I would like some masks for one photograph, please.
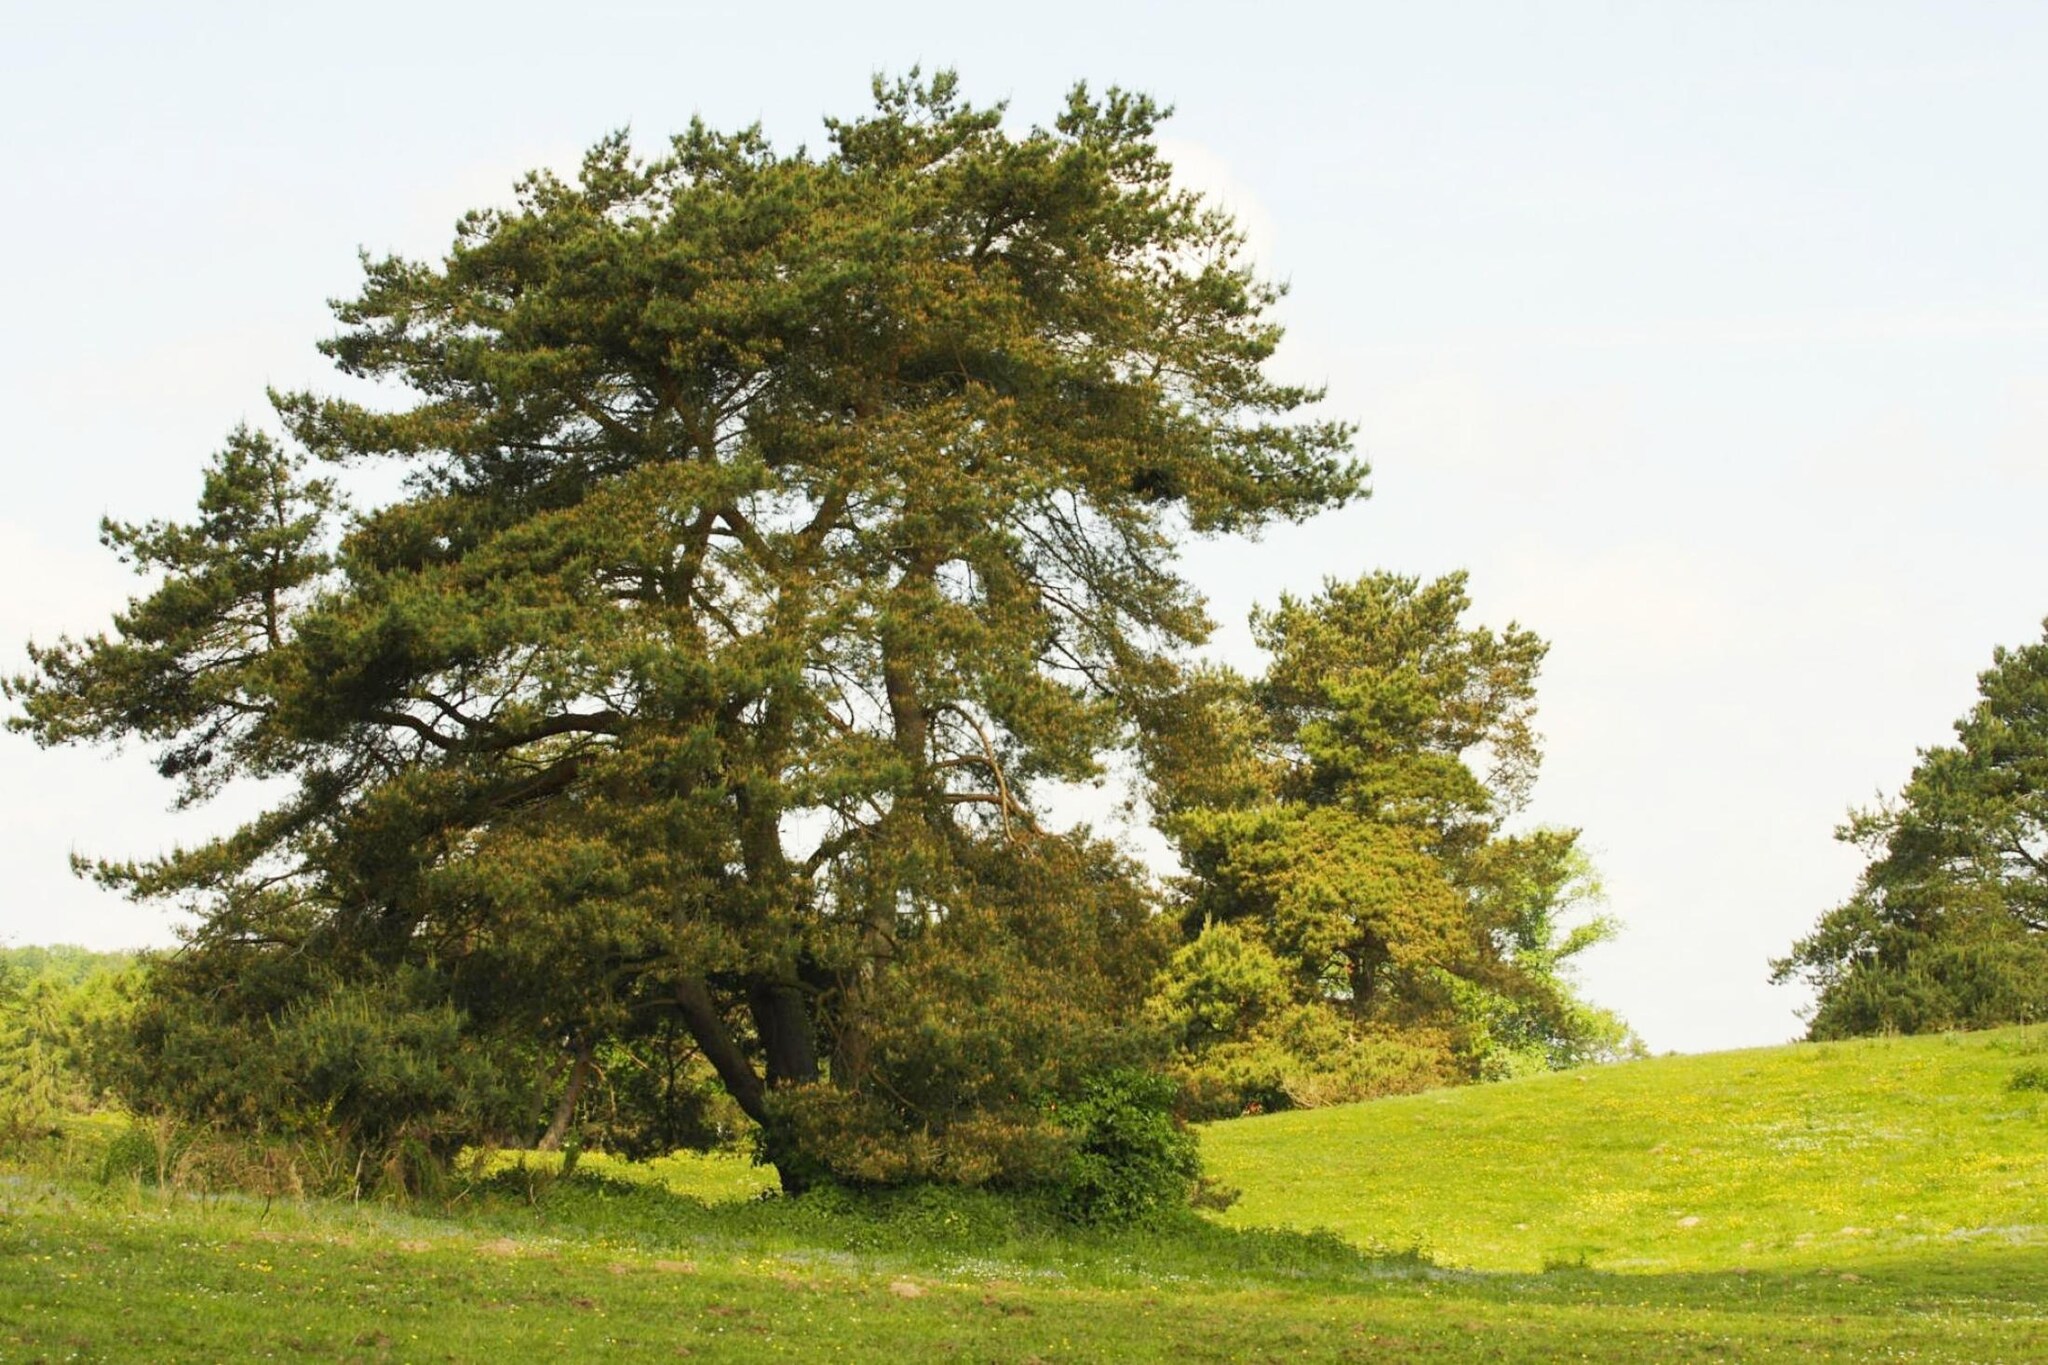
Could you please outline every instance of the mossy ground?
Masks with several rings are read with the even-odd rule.
[[[734,1160],[678,1159],[632,1166],[587,1156],[577,1178],[557,1181],[537,1162],[497,1174],[433,1209],[205,1196],[21,1166],[0,1181],[0,1360],[972,1359],[977,1360],[1745,1360],[1810,1358],[2020,1362],[2048,1358],[2048,1095],[2007,1086],[2039,1041],[2011,1032],[1676,1058],[1335,1110],[1216,1124],[1203,1134],[1211,1165],[1246,1195],[1223,1218],[1145,1230],[1079,1234],[992,1197],[911,1193],[887,1201],[757,1199],[761,1174]],[[1430,1258],[1360,1249],[1421,1243]],[[1333,1227],[1341,1238],[1280,1229]]]

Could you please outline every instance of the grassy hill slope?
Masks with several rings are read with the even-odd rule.
[[[504,1171],[441,1205],[276,1201],[92,1180],[94,1123],[74,1134],[80,1150],[0,1165],[0,1359],[191,1361],[284,1357],[372,1361],[549,1359],[1154,1360],[1674,1361],[1797,1360],[2039,1361],[2048,1348],[2048,1092],[2009,1087],[2020,1072],[2048,1077],[2048,1048],[2011,1033],[1673,1058],[1501,1085],[1214,1125],[1204,1135],[1211,1164],[1247,1193],[1222,1220],[1116,1232],[1063,1230],[986,1194],[910,1191],[885,1200],[756,1198],[763,1176],[734,1159],[674,1158],[635,1166],[589,1155],[587,1175],[551,1180],[538,1162]],[[1335,1238],[1283,1230],[1330,1226],[1358,1245],[1422,1244],[1436,1259],[1366,1256]]]
[[[1727,1270],[1808,1264],[1838,1266],[1978,1244],[2040,1248],[2048,1256],[2048,1089],[2012,1088],[2016,1074],[2048,1076],[2048,1031],[1881,1039],[1656,1059],[1340,1108],[1239,1119],[1207,1128],[1203,1153],[1213,1172],[1245,1193],[1225,1219],[1236,1225],[1328,1227],[1361,1244],[1417,1245],[1442,1263],[1496,1271],[1580,1263],[1615,1271]]]

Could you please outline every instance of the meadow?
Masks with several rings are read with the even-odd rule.
[[[1340,1108],[1230,1120],[1202,1133],[1209,1169],[1243,1195],[1230,1210],[1139,1230],[1082,1232],[995,1196],[913,1191],[873,1200],[825,1192],[793,1201],[764,1193],[764,1173],[731,1156],[625,1163],[587,1153],[568,1178],[542,1159],[499,1154],[444,1199],[407,1206],[276,1200],[150,1183],[140,1169],[108,1170],[111,1124],[86,1124],[12,1161],[0,1187],[0,1360],[477,1360],[485,1358],[1123,1360],[1898,1360],[2014,1362],[2048,1359],[2048,1048],[2038,1029],[1656,1059]]]

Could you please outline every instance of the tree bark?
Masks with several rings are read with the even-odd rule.
[[[811,1015],[802,990],[793,984],[764,982],[756,983],[749,991],[749,1007],[765,1052],[768,1085],[813,1083],[821,1078]]]
[[[1369,933],[1363,935],[1348,951],[1348,977],[1352,993],[1351,1008],[1355,1015],[1363,1017],[1373,1002],[1379,984],[1380,970],[1390,957],[1386,944],[1378,936]]]
[[[570,1069],[565,1089],[549,1125],[537,1144],[537,1150],[552,1151],[560,1149],[593,1066],[593,1055],[587,1042],[579,1041],[575,1046],[574,1060]]]
[[[771,1125],[764,1084],[729,1032],[702,976],[686,976],[678,982],[676,994],[678,1008],[698,1047],[745,1114],[766,1129]]]
[[[786,1132],[767,1104],[767,1087],[731,1035],[709,991],[708,983],[698,975],[680,979],[676,993],[679,1010],[700,1050],[744,1113],[762,1128],[764,1158],[776,1168],[784,1194],[801,1194],[810,1186],[809,1165],[790,1146]],[[815,1051],[811,1055],[812,1080],[816,1075]],[[771,1076],[775,1075],[773,1057],[771,1050]],[[801,1011],[801,995],[796,995],[796,1004]],[[808,1041],[808,1026],[800,1034]]]

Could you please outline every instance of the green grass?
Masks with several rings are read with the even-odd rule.
[[[346,1360],[631,1359],[1356,1360],[1749,1360],[1802,1358],[2026,1362],[2048,1353],[2048,1276],[2038,1256],[1979,1246],[1942,1263],[1866,1266],[1862,1274],[1785,1272],[1624,1276],[1585,1272],[1537,1275],[1446,1273],[1411,1264],[1261,1271],[1217,1266],[1193,1275],[1146,1265],[1147,1238],[1128,1237],[1123,1257],[1065,1271],[902,1249],[867,1253],[750,1249],[731,1237],[609,1238],[539,1216],[515,1236],[486,1218],[425,1218],[350,1206],[263,1207],[256,1201],[140,1201],[14,1184],[0,1219],[0,1359],[190,1361],[273,1357]]]
[[[972,1359],[977,1360],[1653,1360],[1904,1359],[1983,1362],[2048,1360],[2048,1095],[2008,1084],[2042,1057],[2007,1033],[1677,1058],[1353,1107],[1216,1124],[1203,1134],[1211,1165],[1246,1194],[1223,1218],[1127,1232],[1077,1233],[991,1196],[911,1192],[883,1200],[758,1198],[764,1174],[728,1157],[627,1164],[592,1155],[565,1181],[541,1158],[498,1158],[500,1170],[435,1210],[195,1195],[57,1173],[0,1175],[0,1360]],[[84,1170],[106,1131],[88,1127],[50,1166]],[[1364,1251],[1421,1243],[1435,1259]]]
[[[578,1158],[577,1169],[587,1174],[637,1184],[653,1184],[677,1195],[711,1204],[751,1200],[775,1191],[780,1187],[773,1171],[736,1152],[684,1153],[634,1162],[599,1152],[585,1152]],[[502,1151],[490,1154],[485,1166],[494,1174],[525,1169],[542,1174],[559,1173],[564,1159],[560,1153]]]
[[[2048,1039],[2038,1030],[1810,1045],[1651,1060],[1323,1111],[1287,1113],[1214,1125],[1205,1133],[1204,1156],[1213,1173],[1245,1193],[1226,1219],[1236,1226],[1324,1226],[1356,1240],[1418,1245],[1443,1263],[1497,1271],[1570,1263],[1627,1272],[1857,1265],[2003,1245],[2048,1258],[2048,1092],[2011,1085],[2041,1062]]]

